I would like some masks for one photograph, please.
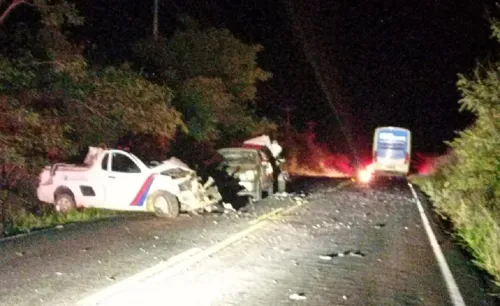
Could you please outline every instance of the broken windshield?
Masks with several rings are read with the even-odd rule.
[[[223,151],[225,152],[220,152],[223,156],[225,161],[228,163],[256,163],[257,161],[257,156],[256,152],[250,151]]]

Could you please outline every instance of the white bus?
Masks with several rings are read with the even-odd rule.
[[[399,127],[380,127],[375,130],[373,145],[373,156],[372,171],[375,176],[407,176],[410,170],[411,148],[411,132],[407,129]]]

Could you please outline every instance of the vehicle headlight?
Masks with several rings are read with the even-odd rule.
[[[255,179],[256,175],[256,174],[255,170],[248,170],[239,174],[239,178],[240,180],[251,181]]]

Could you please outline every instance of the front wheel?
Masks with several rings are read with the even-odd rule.
[[[152,195],[150,200],[154,212],[156,216],[164,218],[173,218],[177,217],[180,213],[180,206],[178,201],[176,197],[168,192],[162,191],[158,191]]]
[[[55,196],[55,208],[57,212],[62,213],[67,213],[67,212],[76,208],[76,203],[72,194],[65,192],[61,193],[60,193]]]

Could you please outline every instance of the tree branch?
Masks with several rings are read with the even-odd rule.
[[[23,4],[31,6],[35,6],[34,4],[30,3],[25,0],[13,0],[13,1],[7,8],[0,16],[0,25],[4,25],[4,21],[15,8]]]

